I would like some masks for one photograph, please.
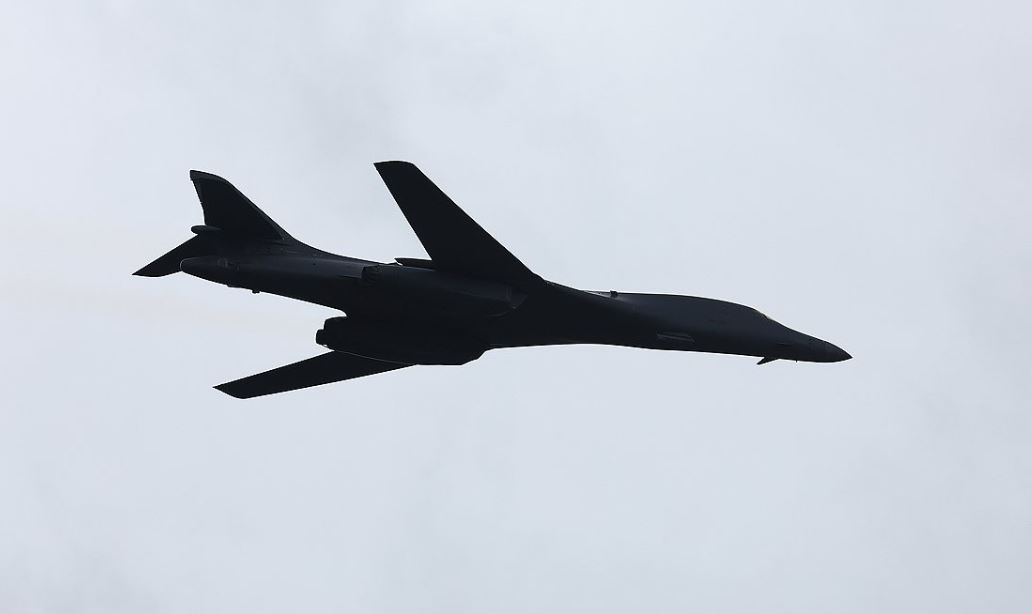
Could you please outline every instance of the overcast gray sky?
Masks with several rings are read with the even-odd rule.
[[[0,164],[4,180],[0,309],[4,343],[0,405],[0,611],[6,612],[988,612],[1032,612],[1032,389],[1029,203],[1032,196],[1032,9],[1027,2],[882,1],[466,2],[6,2],[0,9]],[[425,367],[245,403],[210,389],[211,385],[316,354],[312,336],[330,310],[177,276],[146,280],[129,274],[184,239],[202,215],[186,173],[193,167],[225,175],[296,237],[326,250],[379,260],[424,253],[370,164],[381,159],[413,160],[532,269],[553,280],[583,288],[694,294],[740,301],[849,350],[856,359],[837,365],[778,363],[759,368],[749,358],[594,347],[501,350],[463,368]]]

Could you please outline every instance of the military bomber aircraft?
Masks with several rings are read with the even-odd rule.
[[[236,398],[249,398],[341,381],[418,365],[461,365],[477,359],[488,349],[567,344],[601,344],[656,349],[733,354],[760,357],[759,365],[779,359],[812,362],[840,362],[851,356],[837,346],[779,324],[751,307],[719,300],[688,296],[580,290],[548,281],[533,272],[477,224],[412,163],[393,161],[374,164],[430,258],[397,258],[395,263],[382,263],[327,253],[294,239],[230,183],[219,176],[194,170],[190,174],[204,213],[204,223],[190,229],[196,235],[136,272],[135,276],[160,277],[180,271],[215,283],[283,296],[340,310],[344,314],[327,319],[314,338],[328,353],[214,387]]]

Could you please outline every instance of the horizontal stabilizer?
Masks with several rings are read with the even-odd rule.
[[[375,167],[432,260],[435,269],[512,284],[524,290],[538,286],[543,281],[475,222],[414,165],[408,162],[392,161],[375,163]]]
[[[149,277],[159,277],[179,272],[181,261],[188,258],[207,255],[211,253],[209,241],[205,237],[196,236],[181,244],[172,250],[135,272],[133,275]]]
[[[191,169],[190,178],[193,183],[204,212],[205,225],[216,228],[228,234],[247,238],[273,240],[290,240],[291,236],[280,227],[228,181],[216,175]]]
[[[334,351],[264,372],[215,386],[215,388],[233,397],[244,399],[305,388],[366,376],[410,366],[405,364],[374,360]]]

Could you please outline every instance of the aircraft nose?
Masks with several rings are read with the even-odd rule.
[[[848,353],[834,344],[827,342],[822,342],[824,346],[823,351],[827,362],[839,362],[851,359],[853,357]]]
[[[805,358],[802,359],[807,361],[827,363],[839,362],[851,359],[851,355],[837,346],[831,343],[815,337],[808,336],[805,345]]]

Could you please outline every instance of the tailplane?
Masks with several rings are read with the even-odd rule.
[[[189,239],[172,250],[133,273],[133,275],[149,277],[161,277],[180,271],[180,263],[188,258],[210,255],[215,254],[215,247],[209,236],[199,235]]]
[[[191,169],[190,176],[203,210],[204,224],[192,227],[192,231],[197,235],[135,272],[134,275],[153,277],[165,276],[179,271],[183,259],[217,254],[221,240],[290,243],[297,242],[292,237],[227,180],[216,175]]]

